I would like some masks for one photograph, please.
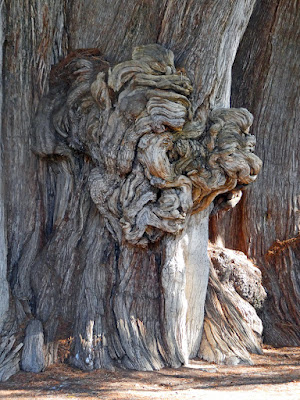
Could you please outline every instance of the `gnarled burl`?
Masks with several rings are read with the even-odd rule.
[[[194,111],[191,101],[192,83],[185,71],[175,69],[173,52],[155,44],[134,48],[132,59],[112,67],[95,50],[77,51],[53,68],[49,95],[43,99],[37,118],[35,152],[41,156],[41,208],[44,214],[44,229],[48,239],[32,266],[28,295],[35,299],[35,317],[44,324],[46,364],[55,361],[57,342],[67,336],[74,338],[69,361],[83,370],[117,365],[144,370],[158,369],[164,366],[179,366],[198,354],[202,334],[204,306],[209,270],[207,251],[207,222],[211,204],[218,195],[240,189],[255,180],[262,163],[254,153],[255,139],[249,132],[253,116],[245,109],[221,109]],[[48,188],[42,187],[47,176]]]

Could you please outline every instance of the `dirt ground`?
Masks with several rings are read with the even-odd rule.
[[[275,349],[268,346],[264,348],[264,355],[252,357],[254,366],[219,366],[198,360],[192,361],[189,366],[178,369],[167,368],[157,372],[141,372],[118,369],[112,372],[103,370],[84,372],[70,367],[65,364],[59,364],[49,367],[45,372],[38,374],[19,372],[7,382],[0,384],[0,400],[7,400],[11,399],[26,400],[36,399],[43,400],[66,400],[70,399],[87,400],[97,399],[106,400],[137,400],[152,399],[175,400],[209,400],[213,399],[226,400],[244,400],[287,399],[300,400],[300,348],[287,348]]]

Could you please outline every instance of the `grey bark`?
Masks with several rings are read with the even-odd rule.
[[[204,331],[199,352],[199,356],[207,361],[234,365],[241,364],[252,364],[250,353],[262,354],[262,336],[263,328],[262,323],[256,312],[261,310],[266,294],[262,284],[261,271],[241,252],[235,251],[214,245],[209,245],[209,255],[212,262],[205,308]]]
[[[0,381],[4,381],[8,380],[10,376],[14,375],[15,373],[19,371],[20,356],[19,352],[23,345],[22,343],[15,345],[16,340],[15,336],[12,335],[8,336],[1,336],[0,355]]]
[[[196,214],[206,209],[217,195],[254,180],[262,163],[252,152],[254,137],[247,132],[253,120],[251,114],[243,109],[215,109],[210,113],[206,124],[192,117],[189,95],[192,87],[184,73],[175,71],[172,53],[157,45],[135,47],[131,60],[119,64],[109,70],[107,64],[93,51],[73,53],[53,70],[53,83],[48,96],[43,99],[36,121],[36,140],[34,149],[44,164],[45,172],[40,181],[42,190],[50,181],[53,195],[45,194],[42,207],[46,210],[46,225],[48,232],[48,241],[31,266],[31,287],[37,304],[36,315],[44,323],[47,352],[51,351],[61,329],[68,329],[75,340],[70,362],[83,369],[104,367],[111,368],[117,361],[124,367],[138,369],[157,369],[165,365],[178,366],[197,354],[202,332],[203,312],[209,266],[206,253],[208,213]],[[202,292],[198,295],[193,280],[195,275],[200,278]],[[99,228],[103,229],[102,240],[97,239]],[[65,303],[63,296],[69,294],[70,299]],[[77,279],[82,273],[84,281]],[[72,318],[76,314],[75,328]],[[57,301],[58,291],[62,297]]]
[[[110,368],[117,363],[129,368],[144,369],[158,369],[165,365],[179,366],[195,355],[201,338],[205,290],[208,276],[208,264],[205,250],[207,239],[208,224],[206,211],[202,216],[191,215],[184,232],[138,251],[130,244],[120,246],[112,237],[111,232],[90,197],[88,182],[92,165],[90,157],[79,152],[62,154],[59,148],[41,154],[34,142],[35,115],[39,105],[51,114],[52,100],[46,97],[51,67],[75,48],[99,48],[112,65],[130,59],[133,46],[157,42],[174,51],[176,66],[186,72],[193,85],[194,90],[190,98],[193,106],[193,117],[206,119],[212,108],[229,106],[231,78],[231,67],[240,41],[252,12],[254,0],[240,1],[233,3],[218,1],[186,1],[184,5],[180,1],[113,3],[109,8],[104,1],[45,2],[35,1],[29,3],[20,0],[7,3],[4,55],[3,160],[6,170],[4,184],[5,190],[7,239],[8,243],[8,280],[14,296],[11,307],[15,312],[13,320],[20,330],[26,319],[37,318],[42,321],[45,337],[45,358],[46,366],[56,361],[58,341],[74,335],[71,363],[85,369]],[[201,296],[195,297],[195,275],[201,280]],[[176,259],[183,259],[184,269],[181,274],[182,264]],[[202,236],[197,245],[195,235]],[[193,251],[187,252],[187,242]],[[46,148],[52,141],[42,143]],[[173,284],[175,293],[173,298],[171,288]],[[3,334],[13,331],[6,328]]]
[[[43,371],[45,367],[44,346],[44,339],[43,328],[42,323],[38,320],[31,320],[26,327],[24,345],[22,350],[21,367],[24,371],[33,372],[39,372]]]
[[[0,148],[0,283],[1,281],[0,288],[0,331],[1,333],[6,316],[9,306],[9,289],[7,279],[7,254],[6,231],[4,211],[4,203],[3,180],[2,145]],[[0,56],[0,69],[2,72],[3,58],[3,54],[2,50],[4,39],[4,31],[3,0],[0,3],[0,49],[1,47]],[[0,86],[0,117],[2,121],[3,87],[1,79]],[[0,138],[2,143],[2,129]]]
[[[256,261],[263,273],[263,283],[269,293],[262,314],[264,325],[264,337],[266,342],[278,346],[298,346],[300,342],[300,314],[299,309],[300,299],[299,228],[299,153],[300,147],[298,127],[299,123],[299,88],[300,76],[299,61],[299,1],[269,1],[258,1],[240,46],[233,69],[232,105],[241,105],[249,109],[254,115],[253,129],[258,139],[257,151],[264,164],[261,174],[256,184],[249,188],[236,208],[221,219],[217,230],[226,247],[241,250]]]

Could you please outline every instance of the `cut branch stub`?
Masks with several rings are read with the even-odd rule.
[[[161,238],[164,233],[177,234],[183,229],[187,215],[207,208],[217,195],[233,190],[238,185],[246,185],[254,180],[261,167],[261,160],[253,154],[255,139],[249,132],[253,117],[246,109],[217,109],[212,111],[206,121],[193,120],[193,112],[189,97],[192,91],[192,85],[186,74],[175,69],[173,52],[155,44],[134,48],[132,59],[117,65],[110,70],[107,63],[99,55],[92,52],[80,53],[61,63],[54,71],[59,72],[48,98],[48,111],[52,106],[51,115],[52,136],[39,130],[39,143],[35,149],[41,154],[49,153],[68,155],[70,151],[82,152],[91,158],[95,167],[90,176],[90,194],[99,211],[105,219],[108,229],[119,243],[124,239],[131,244],[144,246]],[[62,87],[64,95],[60,96]]]

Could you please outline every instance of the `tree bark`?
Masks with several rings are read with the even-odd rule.
[[[7,268],[7,251],[6,234],[5,217],[4,213],[5,211],[3,186],[2,155],[2,146],[0,149],[0,281],[2,282],[0,286],[0,296],[1,300],[0,307],[0,330],[1,332],[4,323],[9,306],[9,290],[8,283],[6,278]],[[0,57],[0,67],[2,72],[3,57],[2,48],[4,40],[3,23],[3,4],[1,3],[0,7],[1,7],[0,11],[1,15],[0,24],[0,44],[1,48]],[[0,105],[1,121],[2,119],[3,89],[1,80],[0,87]]]
[[[262,172],[256,184],[247,190],[240,203],[219,222],[217,230],[219,236],[227,247],[240,250],[256,260],[263,273],[263,283],[267,290],[268,297],[261,315],[264,323],[264,338],[267,343],[279,346],[298,346],[300,342],[299,330],[300,322],[299,306],[300,302],[299,227],[299,137],[298,131],[299,115],[296,111],[299,106],[299,84],[300,72],[298,60],[299,56],[299,1],[278,1],[258,1],[255,8],[237,54],[233,69],[232,106],[240,104],[249,109],[254,115],[253,131],[257,135],[258,145],[257,150],[264,163]]]
[[[265,291],[261,283],[261,272],[243,253],[214,245],[209,245],[209,255],[212,262],[205,308],[204,330],[199,351],[199,356],[208,361],[232,365],[243,364],[252,364],[250,353],[262,354],[261,343],[261,337],[263,329],[261,321],[256,312],[262,308],[266,295]]]
[[[5,168],[3,199],[6,206],[5,226],[8,246],[7,277],[12,293],[9,324],[0,333],[11,338],[17,332],[24,332],[27,320],[37,319],[42,322],[45,341],[45,364],[49,365],[57,360],[58,341],[74,337],[70,359],[73,364],[87,370],[118,365],[138,369],[158,369],[164,366],[179,366],[197,355],[202,335],[205,299],[209,270],[207,254],[209,204],[218,191],[230,190],[235,186],[214,187],[203,208],[199,199],[198,209],[188,210],[184,227],[173,235],[170,231],[153,243],[134,243],[130,231],[119,237],[113,209],[110,216],[106,203],[101,204],[101,187],[107,185],[107,190],[116,189],[110,162],[118,154],[111,151],[111,157],[95,158],[95,144],[84,137],[81,129],[68,131],[66,136],[53,125],[63,123],[59,111],[67,104],[69,87],[75,78],[66,72],[81,52],[70,53],[79,48],[88,49],[85,59],[101,67],[89,83],[89,91],[102,94],[96,99],[105,114],[107,103],[114,102],[118,131],[128,127],[127,115],[121,107],[121,89],[116,81],[107,79],[108,62],[112,68],[118,63],[132,61],[133,47],[157,42],[174,51],[176,68],[174,82],[186,82],[186,92],[190,81],[194,91],[186,96],[192,107],[190,122],[208,122],[198,146],[207,154],[209,146],[213,149],[213,139],[208,143],[209,135],[213,136],[212,124],[221,126],[245,124],[238,119],[246,120],[245,129],[251,124],[249,114],[238,110],[209,113],[213,109],[229,106],[232,66],[238,46],[248,23],[255,0],[240,0],[234,3],[218,1],[176,1],[124,2],[120,0],[108,7],[105,1],[46,2],[17,0],[5,3],[4,82],[3,124],[3,164]],[[169,126],[171,132],[155,132],[149,139],[149,143],[161,134],[174,145],[176,129],[185,131],[187,145],[190,132],[177,123]],[[139,145],[140,154],[132,167],[137,177],[146,168],[150,151]],[[145,224],[148,239],[161,234]],[[179,197],[180,188],[171,186],[167,195]],[[107,61],[98,63],[95,48],[100,49]],[[91,95],[85,92],[78,107],[91,100]],[[50,74],[51,67],[68,54],[64,62]],[[181,83],[167,88],[177,96]],[[119,167],[119,183],[127,184]],[[152,77],[151,85],[167,84]],[[176,104],[188,104],[181,96]],[[104,147],[114,144],[108,137]],[[21,346],[23,338],[19,336],[16,345]],[[157,186],[150,194],[161,193]],[[95,182],[95,191],[88,189]],[[138,239],[144,240],[146,236],[142,233]],[[151,179],[145,178],[147,188]],[[212,178],[217,172],[212,167]]]

